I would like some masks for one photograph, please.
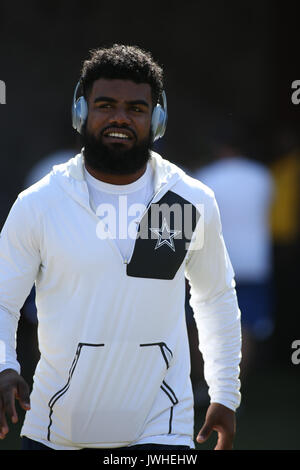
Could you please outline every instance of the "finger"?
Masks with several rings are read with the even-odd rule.
[[[201,429],[198,434],[197,439],[196,437],[197,442],[202,443],[206,441],[209,437],[211,434],[213,430],[213,426],[207,421],[206,421]]]
[[[0,400],[0,439],[4,439],[9,430],[7,423],[5,414],[4,409],[3,403],[1,397]]]
[[[233,434],[230,433],[223,430],[219,430],[221,431],[218,431],[218,438],[217,443],[215,447],[215,450],[232,450],[233,446],[233,441],[234,437]]]
[[[30,397],[29,388],[26,382],[22,380],[22,381],[19,382],[17,388],[17,396],[16,396],[19,401],[21,406],[25,411],[30,409]]]
[[[10,418],[13,423],[16,423],[18,420],[18,416],[16,411],[15,404],[16,388],[13,388],[3,393],[2,396],[4,412],[4,414],[7,414]]]

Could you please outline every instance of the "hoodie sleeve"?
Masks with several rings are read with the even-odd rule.
[[[11,209],[1,232],[0,243],[0,372],[5,369],[11,368],[20,373],[20,366],[16,358],[16,332],[21,309],[32,288],[38,272],[40,264],[40,256],[37,233],[38,231],[38,223],[34,219],[34,211],[29,208],[26,198],[19,195]]]
[[[211,402],[219,403],[235,411],[240,403],[240,392],[239,365],[241,357],[241,334],[240,315],[235,288],[234,273],[223,238],[219,210],[217,203],[213,194],[204,206],[203,223],[203,238],[201,246],[196,244],[193,250],[188,253],[186,268],[186,276],[190,285],[190,304],[194,312],[194,316],[198,331],[199,341],[199,348],[202,354],[204,362],[204,376],[209,388],[209,394]],[[196,229],[198,230],[199,222]]]

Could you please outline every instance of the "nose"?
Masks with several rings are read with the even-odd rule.
[[[125,109],[120,107],[121,108],[115,108],[112,113],[109,119],[110,124],[123,125],[129,125],[131,121]]]

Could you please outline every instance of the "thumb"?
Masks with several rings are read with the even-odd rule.
[[[30,408],[30,397],[29,388],[27,384],[24,380],[20,380],[17,387],[17,397],[20,403],[20,404],[24,410],[29,410]]]
[[[196,439],[198,443],[201,443],[206,441],[209,437],[213,430],[213,426],[207,419],[199,432],[197,437]]]

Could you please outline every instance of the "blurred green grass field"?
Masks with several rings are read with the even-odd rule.
[[[300,397],[300,365],[291,367],[286,370],[274,367],[259,371],[253,372],[242,390],[242,403],[237,412],[237,431],[233,449],[240,450],[300,450],[300,435],[299,431],[300,411],[299,401]],[[195,435],[200,429],[205,416],[205,409],[195,409]],[[216,432],[209,441],[201,445],[196,444],[196,449],[213,449],[216,442]]]

